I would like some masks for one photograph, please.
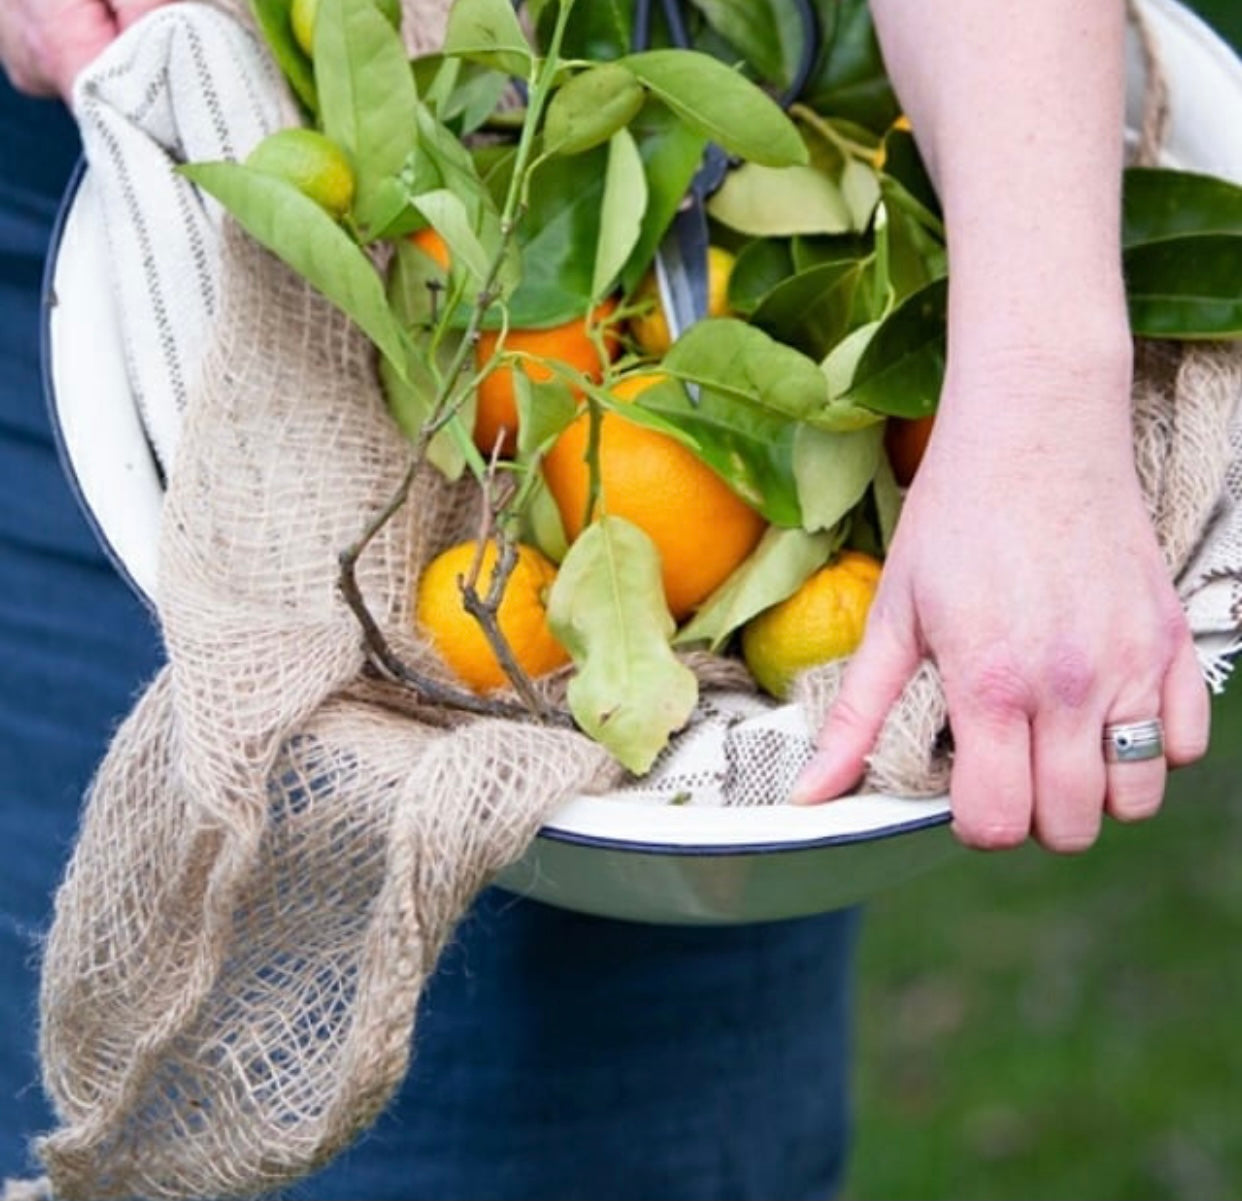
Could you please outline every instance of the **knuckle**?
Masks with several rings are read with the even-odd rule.
[[[1074,710],[1082,710],[1097,689],[1098,673],[1083,650],[1075,645],[1063,644],[1054,649],[1047,662],[1045,670],[1045,684],[1050,698],[1059,706]]]
[[[834,736],[843,736],[847,737],[870,734],[875,728],[876,723],[873,717],[859,706],[844,690],[831,705],[824,725],[823,736],[828,741]]]
[[[1006,650],[991,650],[980,657],[966,672],[963,680],[962,699],[969,712],[986,719],[1005,720],[1029,713],[1032,706],[1032,690],[1026,672],[1018,658]]]

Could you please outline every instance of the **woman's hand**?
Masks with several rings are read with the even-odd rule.
[[[1159,807],[1165,787],[1166,760],[1105,764],[1101,742],[1104,724],[1163,717],[1168,764],[1185,764],[1199,757],[1207,746],[1209,705],[1191,639],[1142,500],[1133,463],[1128,415],[1129,353],[1124,338],[1102,352],[1072,345],[1014,354],[1009,361],[977,362],[947,384],[931,445],[912,486],[871,613],[866,640],[847,672],[842,691],[819,737],[820,750],[800,782],[800,800],[837,796],[856,782],[885,715],[922,657],[934,658],[943,676],[954,741],[951,799],[955,832],[965,844],[986,849],[1014,846],[1032,834],[1050,850],[1082,851],[1096,840],[1103,811],[1123,821],[1150,817]],[[1082,403],[1090,395],[1115,398],[1113,403]]]
[[[171,0],[4,0],[0,8],[0,63],[16,89],[38,96],[59,95],[68,101],[76,76],[120,34],[141,17]]]

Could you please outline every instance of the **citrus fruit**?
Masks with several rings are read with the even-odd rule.
[[[294,39],[306,55],[313,56],[314,31],[319,0],[293,0],[290,10],[290,22]],[[375,0],[376,6],[395,28],[400,28],[402,17],[401,0]]]
[[[415,587],[415,622],[456,676],[473,691],[481,694],[505,687],[510,683],[478,622],[465,608],[458,580],[468,578],[477,553],[478,542],[467,540],[441,553],[424,569]],[[534,679],[568,663],[569,656],[549,630],[546,620],[546,598],[557,573],[554,565],[532,546],[518,545],[515,569],[508,579],[497,614],[497,625],[508,643],[518,664]],[[481,596],[486,595],[497,556],[495,544],[489,541],[484,548],[476,587]]]
[[[720,477],[689,450],[666,435],[637,424],[616,413],[605,412],[600,421],[598,457],[601,497],[595,513],[625,518],[644,530],[654,541],[660,554],[665,597],[674,619],[681,622],[719,586],[752,551],[766,528],[764,518],[732,492]],[[571,542],[583,529],[589,489],[589,470],[586,458],[590,425],[588,415],[580,415],[564,430],[543,461],[544,476]],[[656,374],[628,378],[613,390],[618,399],[629,400],[664,377]]]
[[[505,338],[505,350],[560,362],[595,380],[601,377],[604,364],[597,345],[588,334],[587,320],[579,317],[554,327],[543,329],[510,329]],[[500,440],[502,456],[511,456],[515,452],[518,418],[512,367],[505,365],[494,370],[481,381],[478,388],[474,441],[482,453],[490,455]],[[496,351],[499,331],[483,331],[476,346],[476,367],[481,370]],[[540,363],[526,361],[523,366],[530,379],[543,382],[554,377],[554,371]],[[615,301],[607,300],[596,307],[591,316],[591,325],[598,325],[605,321],[615,308]],[[607,334],[606,344],[610,356],[616,352],[616,339]]]
[[[852,654],[862,640],[867,614],[880,578],[881,563],[867,554],[847,550],[808,579],[792,596],[752,618],[743,629],[741,641],[743,656],[753,676],[766,691],[779,698],[785,698],[796,674],[808,668]]]
[[[353,201],[355,185],[353,170],[346,155],[333,141],[317,131],[301,128],[288,128],[273,133],[257,145],[246,160],[246,165],[254,170],[282,178],[296,187],[338,220],[347,213]]]
[[[441,270],[448,272],[450,268],[450,255],[448,247],[439,233],[429,226],[409,235],[409,241],[431,259]]]
[[[629,330],[640,350],[651,357],[662,358],[671,346],[670,331],[661,301],[654,271],[649,271],[634,295],[635,302],[651,302],[649,307],[629,320]],[[735,260],[729,250],[711,245],[708,250],[708,317],[721,317],[729,314],[728,286]]]
[[[912,419],[892,418],[887,419],[884,435],[885,448],[897,482],[904,487],[909,486],[924,456],[933,429],[934,415]]]

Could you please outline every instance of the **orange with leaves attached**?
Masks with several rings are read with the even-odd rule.
[[[671,614],[679,622],[688,617],[751,553],[767,525],[763,517],[732,492],[720,477],[688,449],[670,437],[611,412],[602,415],[599,432],[600,504],[597,511],[629,520],[650,535],[660,553],[664,591]],[[587,457],[590,421],[584,413],[565,429],[543,461],[544,476],[571,541],[584,529],[590,481]],[[656,374],[629,377],[612,390],[619,400],[629,400],[665,377]]]

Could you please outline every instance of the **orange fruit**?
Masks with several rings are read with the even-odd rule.
[[[604,365],[596,343],[588,336],[586,319],[575,318],[561,325],[544,329],[510,329],[505,337],[505,349],[563,363],[594,380],[601,379]],[[474,440],[480,452],[490,456],[499,439],[503,456],[512,456],[516,450],[517,414],[512,367],[505,365],[494,370],[481,381],[478,388]],[[481,369],[495,353],[500,331],[485,331],[480,334],[475,353],[476,368]],[[526,361],[522,366],[533,381],[545,381],[554,377],[555,371],[541,363]],[[611,299],[599,304],[590,316],[594,327],[605,321],[617,306]],[[616,353],[617,341],[610,333],[605,340],[609,357]]]
[[[679,622],[688,617],[738,566],[756,546],[766,526],[763,517],[732,492],[721,478],[688,449],[661,433],[636,424],[613,412],[603,413],[599,433],[600,502],[595,512],[626,518],[652,537],[660,554],[665,595],[671,614]],[[544,476],[571,542],[583,529],[589,489],[589,469],[586,459],[590,419],[583,413],[564,430],[543,461]],[[654,374],[627,378],[613,390],[618,399],[629,400],[664,377]]]
[[[852,654],[862,640],[867,614],[879,583],[881,562],[861,552],[846,551],[809,578],[792,596],[752,618],[743,628],[741,641],[743,656],[753,676],[766,691],[779,698],[785,698],[796,675],[811,667]]]
[[[450,253],[447,245],[439,233],[431,227],[426,227],[409,235],[409,241],[431,259],[443,272],[448,272],[450,268]]]
[[[477,541],[465,541],[441,553],[424,570],[415,586],[415,622],[456,676],[475,693],[485,693],[509,686],[509,681],[478,622],[465,608],[458,580],[468,577],[477,552]],[[546,597],[557,575],[554,565],[532,546],[518,545],[516,566],[508,579],[497,614],[497,622],[519,665],[533,678],[549,673],[569,661],[569,656],[549,630],[546,619]],[[486,594],[497,555],[494,542],[486,543],[476,586],[481,596]]]
[[[911,419],[889,418],[886,423],[884,438],[885,448],[897,482],[905,488],[911,483],[924,456],[933,429],[934,415]]]
[[[638,302],[650,302],[649,307],[628,321],[629,330],[639,348],[647,355],[661,359],[671,347],[672,339],[653,270],[648,272],[633,295]],[[729,315],[728,288],[736,257],[723,247],[708,246],[708,317],[720,317]]]

